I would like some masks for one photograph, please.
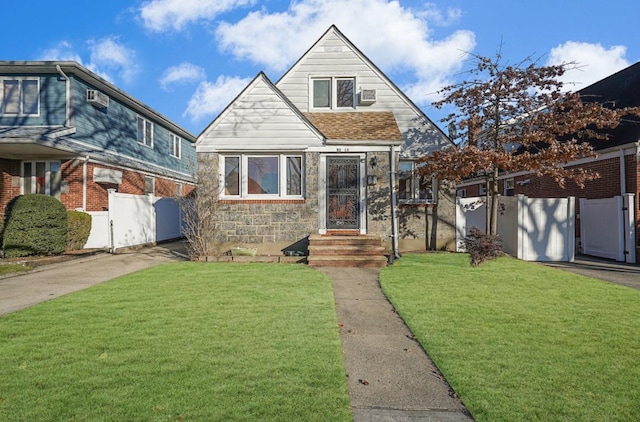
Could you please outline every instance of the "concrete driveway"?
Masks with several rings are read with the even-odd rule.
[[[638,289],[640,289],[640,266],[586,256],[580,254],[573,263],[567,262],[561,262],[545,263],[546,265],[590,277]]]
[[[85,257],[40,267],[26,273],[19,273],[0,279],[0,315],[16,311],[38,303],[95,285],[108,280],[128,274],[162,263],[188,259],[184,253],[186,246],[183,242],[174,242],[117,254],[101,253]]]

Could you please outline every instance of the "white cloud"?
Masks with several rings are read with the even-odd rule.
[[[211,120],[214,116],[229,104],[248,84],[252,78],[227,77],[221,74],[215,82],[205,81],[201,82],[196,91],[189,101],[187,108],[183,114],[184,117],[189,117],[193,122],[197,122],[207,119]]]
[[[201,81],[206,78],[205,72],[203,68],[199,66],[185,62],[179,65],[170,67],[171,68],[166,69],[159,81],[163,90],[170,90],[171,85]]]
[[[422,11],[402,7],[397,1],[381,0],[300,0],[291,2],[287,11],[279,13],[269,13],[265,11],[254,11],[236,23],[220,23],[216,32],[220,48],[240,59],[246,59],[277,72],[284,71],[309,48],[330,25],[334,24],[385,73],[396,71],[405,74],[415,82],[410,85],[411,98],[419,104],[428,100],[430,94],[449,82],[449,77],[462,67],[465,52],[470,52],[475,46],[475,35],[469,31],[457,31],[445,39],[433,41],[429,24],[438,25],[451,22],[459,16],[459,11],[453,8],[442,13],[428,3]]]
[[[80,64],[84,63],[83,62],[81,56],[74,50],[73,45],[69,42],[63,40],[53,47],[45,50],[40,55],[36,60],[49,61],[74,61]]]
[[[137,74],[139,70],[135,60],[135,51],[127,48],[119,42],[118,37],[108,37],[98,41],[94,40],[89,40],[87,44],[89,51],[89,60],[84,60],[71,43],[65,40],[61,41],[53,47],[43,51],[37,60],[64,61],[74,61],[85,67],[105,79],[113,83],[115,79],[114,72],[126,83],[130,83]]]
[[[630,63],[625,58],[627,51],[625,46],[614,46],[606,48],[600,44],[596,44],[572,41],[568,41],[551,50],[549,58],[547,62],[548,65],[556,65],[576,62],[577,68],[566,72],[561,79],[565,84],[566,90],[579,90],[612,74],[630,65]]]
[[[117,72],[118,76],[126,83],[130,83],[139,72],[139,68],[137,64],[135,51],[127,48],[119,42],[118,37],[109,37],[98,41],[90,40],[88,43],[90,51],[90,62],[87,67],[99,74],[104,75],[108,75],[112,72]]]
[[[153,31],[160,32],[172,29],[177,31],[181,30],[189,23],[201,20],[212,20],[221,13],[239,7],[253,4],[255,0],[153,0],[145,2],[139,10],[140,16],[144,26]]]

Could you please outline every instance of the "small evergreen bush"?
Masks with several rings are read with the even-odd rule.
[[[499,235],[489,235],[480,230],[476,227],[472,227],[464,241],[465,247],[470,256],[470,262],[472,266],[477,266],[486,261],[491,260],[504,255],[502,247],[502,242]]]
[[[67,210],[67,225],[68,229],[67,234],[67,250],[78,250],[83,248],[90,234],[92,219],[90,214],[81,211]]]
[[[15,198],[8,204],[3,239],[4,256],[9,258],[36,255],[54,255],[64,252],[67,244],[67,217],[66,210],[63,204],[55,198],[40,194],[27,194]]]

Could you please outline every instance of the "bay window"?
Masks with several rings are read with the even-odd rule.
[[[301,155],[277,154],[266,154],[262,155],[254,154],[241,154],[237,155],[224,155],[221,160],[224,177],[224,197],[261,198],[284,197],[301,198],[303,194],[303,160]]]

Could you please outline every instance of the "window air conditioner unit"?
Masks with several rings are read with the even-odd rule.
[[[99,108],[105,108],[109,106],[109,96],[97,90],[89,89],[87,91],[87,101],[92,105]]]
[[[360,100],[361,104],[372,104],[376,102],[376,90],[374,89],[362,89],[361,91]]]

